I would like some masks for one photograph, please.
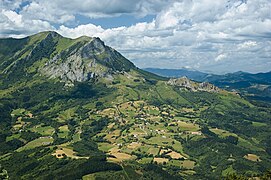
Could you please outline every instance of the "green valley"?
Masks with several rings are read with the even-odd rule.
[[[0,166],[3,170],[2,174],[12,179],[171,179],[233,179],[240,176],[245,179],[252,177],[268,177],[268,172],[271,168],[271,106],[253,103],[241,97],[237,94],[216,87],[208,83],[198,83],[185,78],[175,79],[164,78],[142,70],[138,68],[114,49],[107,46],[98,38],[83,37],[75,39],[68,39],[54,32],[44,32],[22,39],[0,39]]]

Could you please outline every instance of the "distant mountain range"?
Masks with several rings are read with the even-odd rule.
[[[198,81],[202,81],[203,79],[209,75],[209,74],[194,70],[184,69],[169,69],[151,68],[146,68],[142,70],[144,70],[161,76],[168,77],[174,77],[176,78],[185,76],[189,78],[190,79]]]
[[[238,91],[243,95],[251,99],[255,99],[267,101],[271,101],[271,72],[261,73],[254,74],[240,71],[239,72],[224,74],[226,75],[219,75],[204,73],[199,71],[186,69],[165,69],[151,68],[147,68],[143,70],[145,70],[156,74],[161,76],[170,77],[181,77],[185,76],[193,80],[201,82],[209,82],[220,88],[222,88],[233,91]]]

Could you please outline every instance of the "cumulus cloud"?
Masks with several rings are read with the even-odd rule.
[[[224,60],[226,57],[227,59],[227,54],[219,54],[215,59],[216,62]]]
[[[155,14],[158,12],[170,2],[170,0],[116,0],[79,0],[75,1],[59,0],[50,1],[46,0],[30,0],[28,4],[23,9],[22,7],[21,13],[25,16],[29,18],[36,19],[41,19],[46,20],[53,23],[65,23],[74,20],[76,15],[82,15],[91,18],[96,18],[111,17],[118,16],[124,14],[129,14],[141,17],[145,16],[149,14]]]
[[[257,46],[257,42],[255,41],[246,41],[238,45],[238,49],[246,49]]]
[[[72,14],[68,13],[60,8],[61,6],[56,5],[58,4],[52,3],[55,1],[49,2],[51,1],[38,1],[36,2],[34,1],[22,8],[21,13],[22,15],[28,19],[39,19],[44,20],[55,23],[63,23],[74,20],[75,18],[74,14]]]
[[[92,24],[88,24],[86,25],[82,25],[78,26],[75,28],[69,28],[63,25],[62,24],[58,30],[58,32],[64,36],[75,38],[85,35],[88,36],[99,36],[96,34],[104,32],[104,29],[99,26],[96,26]]]
[[[108,0],[100,1],[94,0],[74,1],[54,0],[56,1],[38,0],[32,0],[21,8],[20,4],[22,0],[12,7],[8,0],[4,0],[5,4],[0,13],[0,28],[4,30],[0,35],[19,33],[29,34],[43,30],[54,29],[61,34],[65,36],[75,38],[83,35],[92,36],[99,36],[109,45],[118,50],[134,62],[141,67],[155,67],[174,68],[189,67],[201,70],[211,70],[216,72],[241,70],[254,72],[259,71],[267,71],[271,68],[265,65],[271,62],[271,34],[270,30],[271,24],[271,4],[270,0],[223,0],[219,1],[209,0],[194,1],[188,0],[179,0],[175,1],[169,0],[133,0],[129,1],[123,0]],[[140,22],[128,27],[123,26],[119,27],[106,29],[98,25],[90,24],[79,24],[74,27],[70,27],[68,23],[78,21],[75,16],[80,15],[90,18],[115,17],[123,14],[132,16],[143,17],[150,14],[157,16],[152,22]],[[20,12],[14,11],[20,6]],[[237,69],[231,69],[233,65]],[[32,27],[31,30],[27,27]]]
[[[0,36],[4,36],[4,37],[8,36],[17,37],[23,37],[28,34],[31,33],[35,33],[46,30],[55,30],[55,28],[49,23],[45,21],[39,20],[32,20],[24,19],[24,17],[14,11],[10,10],[2,10],[0,13]]]
[[[0,9],[9,9],[13,10],[20,7],[20,5],[25,1],[23,0],[0,0]]]

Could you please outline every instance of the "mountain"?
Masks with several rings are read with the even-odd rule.
[[[260,177],[271,168],[271,157],[270,140],[271,128],[271,108],[269,104],[254,104],[235,93],[224,90],[210,83],[199,83],[186,78],[165,78],[140,69],[112,48],[107,46],[100,38],[83,37],[72,39],[63,37],[55,32],[43,32],[26,38],[18,39],[8,38],[0,40],[0,175],[1,179],[70,179],[214,179],[240,177]]]
[[[203,79],[201,80],[209,82],[221,88],[231,91],[235,91],[242,95],[242,96],[254,101],[254,103],[260,102],[269,103],[271,102],[271,72],[254,74],[243,72],[238,72],[234,73],[231,73],[223,75],[211,75],[207,76]]]
[[[241,72],[230,73],[223,75],[218,75],[212,74],[202,73],[198,71],[192,71],[185,69],[175,70],[177,69],[162,69],[148,68],[144,70],[166,77],[184,77],[184,76],[199,82],[208,82],[213,84],[218,87],[226,90],[231,91],[237,92],[243,96],[252,100],[262,101],[267,102],[271,102],[271,72],[253,74],[239,71]]]
[[[0,47],[12,46],[10,49],[4,48],[2,53],[1,51],[1,56],[7,55],[5,56],[9,58],[3,62],[1,68],[3,68],[3,72],[7,75],[14,72],[23,71],[20,65],[24,64],[28,74],[32,74],[38,72],[50,78],[58,78],[65,81],[77,82],[87,81],[96,77],[105,77],[116,71],[127,71],[136,67],[131,62],[126,59],[119,53],[113,49],[107,46],[98,38],[81,37],[74,40],[65,38],[54,32],[45,32],[23,39],[23,44],[19,47],[13,46],[19,40],[13,40],[9,41],[5,39],[0,42]],[[15,55],[12,53],[16,51]]]
[[[232,83],[240,84],[235,86],[239,87],[241,84],[241,87],[247,87],[251,84],[255,83],[260,84],[271,84],[271,72],[253,74],[240,71],[239,72],[231,73],[223,75],[207,75],[209,76],[205,77],[205,80],[212,82],[219,82],[223,83],[224,81],[226,86],[226,83]],[[249,82],[249,84],[246,85],[239,82]]]
[[[205,78],[208,74],[199,71],[187,69],[168,69],[150,68],[145,68],[144,70],[161,76],[168,77],[172,77],[176,78],[185,76],[193,80],[200,81]]]

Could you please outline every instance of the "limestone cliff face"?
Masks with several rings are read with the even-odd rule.
[[[180,77],[182,78],[173,79],[173,78],[168,81],[167,84],[174,86],[175,86],[189,90],[196,92],[197,91],[215,92],[220,92],[220,89],[217,87],[207,82],[199,83],[192,81],[186,77]]]
[[[73,81],[71,82],[77,81],[81,82],[90,80],[91,78],[98,77],[103,77],[109,72],[109,68],[101,65],[97,63],[97,56],[105,52],[104,47],[97,43],[94,43],[95,39],[94,39],[89,42],[85,44],[78,43],[61,52],[61,53],[54,56],[49,60],[41,70],[41,73],[46,75],[52,78],[59,78],[65,81]]]
[[[112,75],[112,74],[124,71],[129,71],[130,69],[135,67],[131,62],[126,59],[119,53],[113,49],[105,45],[104,42],[97,38],[82,37],[80,41],[80,39],[75,43],[73,45],[57,54],[53,55],[45,64],[40,70],[41,73],[51,78],[59,78],[64,81],[69,81],[73,82],[77,81],[80,82],[84,81],[88,81],[94,78],[104,77]]]

